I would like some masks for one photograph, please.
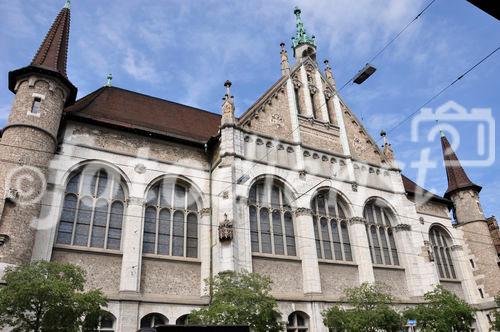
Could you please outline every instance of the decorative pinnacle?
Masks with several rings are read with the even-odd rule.
[[[325,65],[327,70],[332,68],[330,66],[329,64],[329,60],[325,59],[324,62]]]
[[[109,74],[108,74],[107,78],[107,82],[106,86],[109,87],[113,86],[112,85],[112,80],[113,78],[111,73]]]
[[[446,136],[443,130],[440,130],[440,135],[441,137],[445,137]]]
[[[225,84],[224,82],[224,87],[226,87],[226,96],[230,97],[231,93],[230,95],[230,87],[232,86],[232,82],[228,80],[226,80]]]
[[[280,43],[281,50],[282,52],[286,52],[285,45],[285,43],[283,42]]]
[[[70,9],[71,1],[70,0],[66,0],[66,2],[64,8]]]
[[[303,44],[309,44],[313,46],[316,46],[315,42],[315,38],[314,36],[310,37],[308,36],[304,27],[304,25],[301,18],[301,12],[300,8],[296,6],[294,10],[294,13],[296,17],[296,33],[295,37],[292,37],[293,47],[295,48],[300,45]]]
[[[387,133],[383,130],[381,130],[380,135],[382,137],[386,137],[387,135]]]

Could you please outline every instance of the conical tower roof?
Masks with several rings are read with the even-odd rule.
[[[483,188],[475,184],[470,180],[462,166],[456,154],[452,148],[446,136],[442,132],[441,137],[441,143],[442,147],[445,166],[447,175],[448,183],[448,187],[444,197],[449,199],[452,193],[458,190],[465,189],[472,189],[478,192]]]
[[[57,77],[70,89],[70,95],[68,99],[67,104],[73,103],[76,97],[76,89],[67,77],[67,59],[69,39],[70,23],[70,6],[68,0],[57,16],[35,55],[30,65],[26,67],[9,72],[9,89],[14,92],[16,83],[20,76],[36,72]]]

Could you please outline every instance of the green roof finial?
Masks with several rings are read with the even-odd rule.
[[[301,12],[300,8],[296,6],[294,10],[294,13],[296,17],[296,33],[295,37],[292,37],[293,47],[295,48],[300,45],[303,44],[311,44],[312,46],[316,46],[315,42],[315,38],[314,36],[310,37],[308,36],[304,27],[304,25],[301,18]]]
[[[70,9],[71,1],[70,0],[66,0],[66,2],[64,8]]]
[[[441,137],[445,137],[446,136],[443,130],[440,130],[440,135]]]
[[[107,78],[107,82],[106,86],[109,87],[113,86],[112,85],[112,80],[113,78],[111,73],[109,74],[108,74]]]

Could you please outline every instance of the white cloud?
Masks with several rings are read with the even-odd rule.
[[[136,80],[144,81],[148,82],[152,84],[158,82],[160,77],[150,59],[149,59],[144,55],[131,48],[129,48],[123,61],[122,66],[123,69]]]

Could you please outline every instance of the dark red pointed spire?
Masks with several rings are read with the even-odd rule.
[[[448,182],[448,188],[444,196],[449,199],[452,193],[458,190],[463,189],[474,189],[477,193],[481,191],[482,187],[475,184],[469,179],[460,162],[456,154],[453,150],[450,144],[445,135],[441,132],[441,142],[443,153]]]
[[[57,72],[61,74],[65,77],[67,77],[66,69],[70,26],[70,10],[67,4],[59,13],[41,45],[31,63],[32,66],[37,66]]]
[[[66,71],[69,39],[70,23],[70,0],[66,0],[66,4],[57,16],[29,66],[25,67],[9,72],[9,89],[15,93],[16,85],[19,79],[28,75],[35,73],[40,73],[58,78],[64,85],[68,87],[70,92],[66,101],[67,106],[73,104],[76,98],[77,89],[68,79]]]

